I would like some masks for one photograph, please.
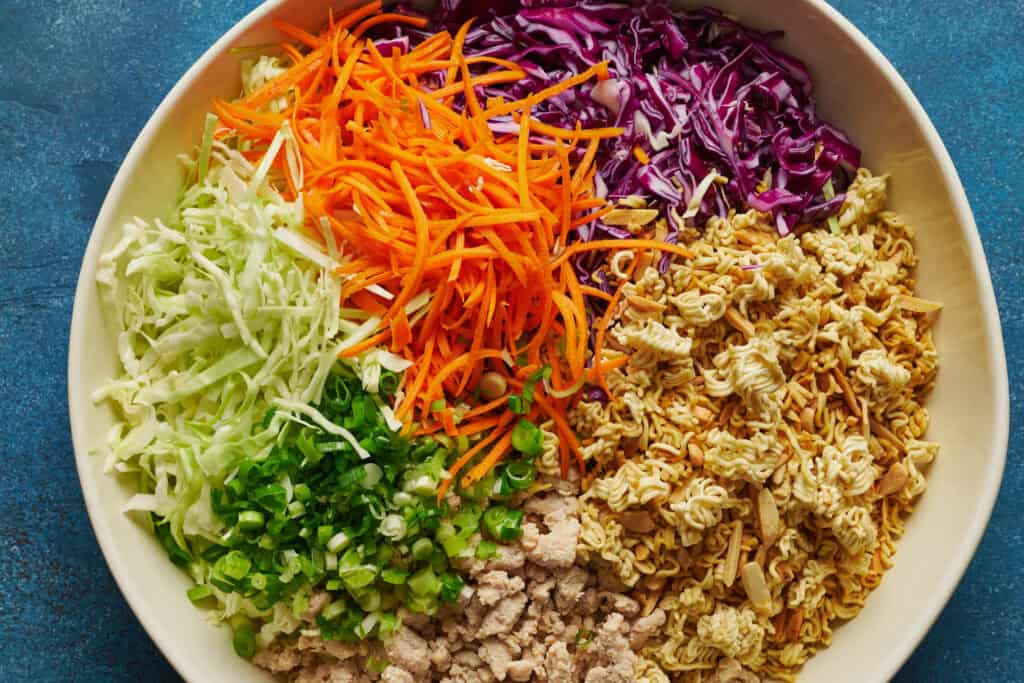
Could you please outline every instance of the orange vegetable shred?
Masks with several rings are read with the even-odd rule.
[[[369,36],[372,28],[391,22],[420,23],[402,15],[382,13],[379,1],[336,17],[318,36],[281,21],[275,25],[292,41],[293,64],[285,73],[237,102],[218,101],[214,107],[223,124],[255,141],[254,150],[269,144],[287,122],[303,172],[297,177],[283,152],[273,162],[293,196],[302,192],[310,238],[323,239],[321,223],[328,225],[345,258],[337,273],[343,282],[342,306],[358,308],[382,322],[373,335],[344,353],[348,357],[382,344],[414,363],[406,372],[397,417],[421,434],[475,435],[479,440],[452,465],[441,495],[464,467],[480,456],[461,480],[467,484],[480,479],[511,451],[511,430],[516,421],[505,396],[485,403],[469,398],[486,370],[505,375],[511,392],[524,377],[514,358],[535,369],[553,363],[550,387],[561,395],[588,377],[603,383],[603,372],[617,363],[587,369],[591,328],[584,297],[598,297],[613,306],[620,298],[580,284],[567,258],[590,249],[658,249],[685,256],[685,248],[644,239],[571,244],[571,232],[609,209],[593,192],[594,162],[600,140],[622,134],[621,128],[562,130],[530,118],[531,107],[572,87],[609,76],[605,62],[518,102],[477,100],[476,86],[521,79],[522,69],[502,60],[463,56],[462,45],[469,24],[454,36],[438,33],[404,54],[396,50],[383,55]],[[529,418],[552,421],[559,436],[563,471],[573,455],[582,467],[578,444],[563,415],[574,398],[555,398],[539,383]],[[487,123],[491,117],[512,113],[520,134],[494,134]],[[421,87],[418,80],[428,72],[444,72],[446,86],[433,91]],[[270,111],[267,104],[285,97],[289,103],[283,112]],[[473,76],[470,67],[483,62],[496,70]],[[441,398],[449,408],[433,413],[429,406]],[[429,292],[427,304],[412,306]],[[602,341],[607,315],[598,332]]]

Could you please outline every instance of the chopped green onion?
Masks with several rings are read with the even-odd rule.
[[[320,615],[326,620],[330,621],[341,615],[345,610],[345,606],[344,602],[339,600],[339,601],[332,602],[323,608]]]
[[[552,369],[550,365],[546,365],[541,368],[530,375],[525,380],[522,394],[524,401],[528,404],[533,401],[536,384],[543,380],[549,379],[552,373]]]
[[[407,534],[407,525],[405,520],[401,515],[392,513],[384,517],[379,528],[379,533],[391,541],[399,541]]]
[[[381,637],[386,638],[395,635],[401,626],[401,621],[398,616],[389,613],[385,613],[380,616],[380,621],[378,631]]]
[[[254,628],[250,625],[244,625],[234,631],[232,641],[233,648],[237,655],[245,659],[249,659],[253,657],[256,651],[256,634]]]
[[[357,568],[339,571],[340,578],[349,590],[363,588],[367,586],[376,578],[377,572],[377,568],[372,565],[363,565]]]
[[[507,495],[528,489],[534,483],[536,476],[536,468],[531,462],[518,461],[507,464],[502,472],[501,477],[499,491],[502,495]]]
[[[218,560],[214,567],[214,573],[228,577],[237,581],[245,577],[250,570],[252,565],[251,560],[239,551],[231,551]]]
[[[408,579],[407,584],[414,595],[425,596],[437,596],[441,591],[442,587],[442,583],[431,567],[425,567],[414,574]]]
[[[388,659],[378,658],[374,656],[367,657],[366,666],[369,671],[376,673],[382,673],[389,665]],[[381,615],[377,630],[382,633],[384,626],[384,617],[389,615]]]
[[[381,580],[389,584],[396,585],[401,585],[405,584],[409,576],[409,571],[402,569],[389,567],[384,569],[381,573]]]
[[[462,557],[468,554],[468,547],[467,536],[473,532],[463,533],[459,533],[451,523],[445,522],[441,526],[437,534],[437,538],[441,545],[446,555],[451,558]]]
[[[255,590],[264,590],[267,585],[267,576],[261,573],[255,573],[250,578],[250,583],[251,587]]]
[[[501,542],[511,542],[517,540],[522,534],[521,522],[523,514],[521,510],[510,510],[503,506],[498,505],[488,508],[485,512],[483,518],[483,525],[488,534],[494,539]]]
[[[198,584],[191,587],[187,590],[187,596],[193,604],[197,604],[213,596],[213,592],[208,585]]]
[[[379,617],[373,614],[369,614],[354,628],[355,635],[361,639],[365,639],[370,636],[374,629],[377,625]]]
[[[303,502],[308,502],[312,497],[312,493],[310,487],[305,483],[298,483],[293,488],[293,494],[296,499]]]
[[[475,552],[475,556],[477,559],[486,560],[497,556],[498,552],[498,546],[494,541],[486,540],[481,540],[477,546]]]
[[[515,449],[529,457],[535,457],[540,455],[543,451],[543,432],[534,424],[526,420],[521,420],[513,427],[512,434],[512,444]]]
[[[523,397],[517,394],[510,394],[508,397],[508,404],[511,411],[517,415],[525,415],[528,411],[527,405]]]
[[[418,561],[422,561],[428,559],[432,554],[434,550],[434,545],[429,538],[424,537],[416,540],[413,544],[411,549],[411,553],[414,559]]]
[[[463,588],[464,584],[463,580],[457,575],[449,573],[444,573],[441,578],[442,585],[439,598],[442,603],[452,604],[456,602]]]
[[[239,514],[238,523],[239,528],[245,531],[254,531],[262,528],[265,522],[265,518],[262,512],[256,511],[245,511]]]
[[[360,608],[367,612],[374,612],[380,609],[382,601],[381,593],[374,588],[359,592],[355,597],[356,601]]]
[[[338,533],[334,534],[326,544],[327,550],[330,552],[335,553],[349,546],[352,541],[351,537],[343,531],[339,531]]]
[[[360,485],[364,488],[371,488],[377,485],[381,480],[383,476],[383,470],[376,463],[368,463],[362,466],[365,472],[365,476]]]

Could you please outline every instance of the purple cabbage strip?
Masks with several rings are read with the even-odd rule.
[[[524,80],[479,88],[480,98],[519,99],[608,59],[612,79],[592,95],[593,83],[577,87],[534,108],[533,115],[543,122],[572,129],[578,121],[583,127],[621,126],[626,132],[615,141],[604,143],[598,157],[599,184],[612,200],[636,194],[658,204],[682,210],[705,175],[713,169],[730,180],[706,194],[693,224],[700,225],[709,217],[748,207],[772,214],[783,235],[801,225],[836,214],[860,160],[860,152],[842,132],[817,118],[809,73],[800,61],[770,46],[782,34],[754,31],[710,8],[693,11],[675,11],[663,0],[630,5],[596,0],[526,0],[522,2],[442,0],[435,11],[430,29],[456,31],[465,20],[476,17],[464,47],[466,55],[488,55],[519,62],[528,74]],[[495,131],[509,134],[518,128],[509,118],[493,122]],[[604,225],[581,235],[584,239],[617,235]],[[638,145],[652,158],[649,166],[640,165],[631,152]],[[826,201],[823,187],[831,179],[836,197]],[[414,41],[430,33],[408,31]]]
[[[527,74],[523,80],[478,88],[478,98],[521,99],[607,59],[611,80],[576,87],[533,108],[532,115],[545,123],[566,128],[624,127],[621,137],[603,142],[598,154],[596,184],[599,194],[613,200],[635,195],[682,215],[702,179],[713,170],[729,179],[726,184],[712,184],[690,225],[701,226],[710,216],[751,208],[770,214],[781,235],[837,214],[860,162],[861,152],[840,130],[817,118],[809,72],[802,62],[771,47],[781,32],[761,32],[745,27],[711,7],[689,12],[672,9],[666,0],[626,4],[596,0],[440,0],[426,31],[393,26],[377,36],[409,49],[402,39],[416,44],[439,29],[455,33],[465,20],[474,19],[463,48],[467,56],[487,55],[517,62]],[[582,282],[609,291],[601,254],[587,253],[573,260]],[[627,231],[596,221],[579,229],[577,239],[587,240],[628,237]],[[519,129],[510,116],[495,118],[490,125],[496,133],[515,134]],[[670,210],[666,241],[676,242],[682,226]],[[421,78],[428,89],[444,86],[442,71]],[[651,161],[641,165],[632,152],[639,145]],[[826,200],[823,187],[831,180],[835,197]],[[477,63],[474,74],[501,67]],[[663,257],[659,265],[664,271],[669,261]]]

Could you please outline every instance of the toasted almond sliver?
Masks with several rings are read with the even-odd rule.
[[[654,301],[645,297],[634,295],[628,295],[626,298],[628,303],[634,308],[642,312],[661,312],[667,310],[668,307],[664,304]]]
[[[932,313],[940,310],[944,307],[942,303],[932,301],[909,295],[898,295],[895,299],[895,304],[900,308],[919,313]]]
[[[733,527],[727,551],[723,575],[723,582],[727,587],[731,587],[737,576],[739,565],[739,557],[742,549],[743,523],[740,519],[733,522]]]
[[[731,306],[727,308],[725,315],[726,320],[736,329],[749,339],[753,337],[755,333],[754,325],[746,318],[734,307]]]
[[[804,619],[804,615],[802,609],[797,609],[792,613],[787,622],[786,627],[786,639],[789,641],[796,641],[800,638],[800,633]]]
[[[621,514],[621,523],[626,530],[636,533],[648,533],[654,530],[656,526],[651,514],[645,510],[630,510]]]
[[[704,422],[709,420],[713,417],[713,413],[710,410],[703,406],[698,405],[693,408],[692,411],[694,418],[699,422]]]
[[[686,570],[692,565],[692,557],[687,549],[682,547],[676,550],[676,560],[681,570]]]
[[[892,465],[878,483],[877,493],[881,496],[886,496],[891,495],[903,489],[909,478],[909,474],[906,467],[901,462],[897,462]]]
[[[869,424],[871,431],[876,437],[887,440],[895,446],[901,452],[905,452],[906,450],[902,440],[884,425],[870,417]]]
[[[743,567],[741,573],[741,580],[748,597],[756,610],[763,613],[771,611],[772,600],[762,568],[755,562],[748,562]]]
[[[647,200],[641,196],[637,195],[629,195],[629,196],[619,199],[617,204],[633,209],[645,209],[647,206]]]
[[[806,406],[801,412],[800,417],[801,425],[806,432],[814,432],[814,424],[815,412],[814,408],[810,406]]]
[[[647,225],[658,217],[660,211],[652,209],[616,208],[606,214],[602,219],[605,224],[618,227],[638,227]]]
[[[692,441],[690,441],[687,446],[687,451],[688,457],[692,465],[696,467],[702,467],[704,463],[704,455],[702,449],[697,444]]]
[[[762,540],[765,546],[772,546],[778,538],[781,528],[780,518],[776,502],[769,488],[762,488],[757,494],[757,511]]]
[[[860,407],[851,386],[844,373],[837,368],[833,368],[832,373],[843,394],[844,399],[853,415],[859,420],[861,415]]]

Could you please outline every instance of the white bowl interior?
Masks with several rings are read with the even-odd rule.
[[[1006,373],[998,316],[983,253],[964,193],[943,145],[902,79],[866,39],[827,5],[816,0],[769,3],[724,0],[714,3],[752,26],[787,30],[782,47],[811,65],[822,115],[846,130],[863,149],[866,166],[891,174],[890,206],[916,227],[920,266],[917,277],[922,295],[946,304],[935,330],[941,365],[938,386],[927,403],[933,419],[928,438],[942,443],[941,455],[929,473],[929,486],[909,524],[892,569],[858,618],[838,629],[832,647],[812,659],[804,670],[803,679],[853,682],[888,680],[911,652],[948,599],[974,551],[994,502],[1005,458],[1008,405]],[[165,655],[187,680],[229,683],[272,679],[233,655],[226,631],[214,629],[184,596],[190,581],[171,564],[151,536],[119,511],[130,492],[115,479],[102,474],[102,461],[88,452],[101,444],[113,417],[107,407],[93,405],[89,393],[116,372],[115,341],[104,325],[94,281],[96,258],[115,238],[127,218],[162,216],[172,207],[182,178],[176,156],[192,149],[201,135],[202,121],[213,97],[230,97],[239,90],[238,57],[227,52],[231,46],[263,44],[279,39],[269,20],[278,15],[313,29],[326,18],[326,4],[287,0],[262,5],[216,44],[179,83],[151,119],[125,161],[102,208],[84,260],[75,301],[69,358],[69,404],[78,468],[92,523],[115,578],[138,617]]]

